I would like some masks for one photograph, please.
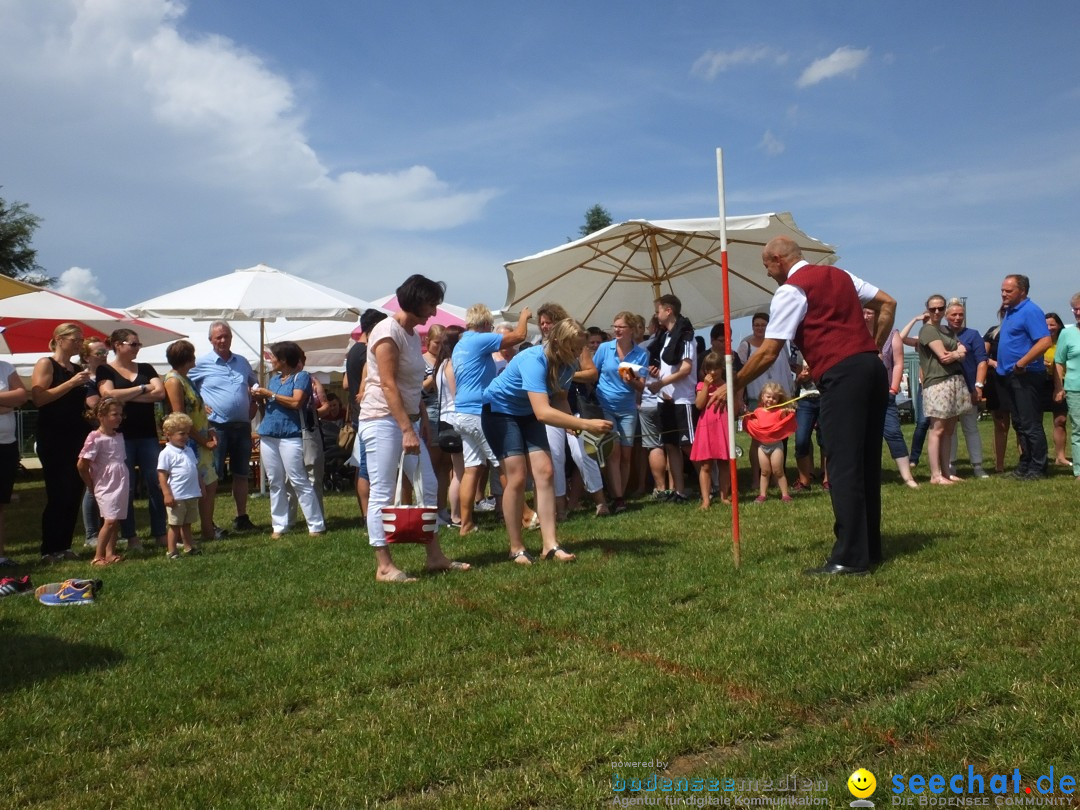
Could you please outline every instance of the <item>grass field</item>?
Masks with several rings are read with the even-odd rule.
[[[581,511],[561,527],[561,540],[580,556],[576,564],[507,564],[505,535],[490,514],[477,535],[445,540],[446,549],[475,566],[471,573],[424,576],[414,585],[377,585],[354,498],[328,495],[329,535],[317,541],[300,532],[272,542],[265,531],[208,544],[202,557],[169,562],[160,551],[102,570],[81,561],[27,569],[37,583],[77,576],[102,576],[105,590],[94,606],[53,610],[21,596],[0,599],[0,773],[0,805],[15,807],[194,807],[589,808],[621,802],[739,802],[761,797],[816,800],[819,806],[848,806],[847,776],[861,766],[877,775],[876,806],[890,805],[893,776],[975,774],[993,775],[1021,773],[1021,794],[1043,774],[1080,776],[1077,617],[1077,484],[1066,470],[1039,484],[993,479],[909,491],[888,467],[884,496],[886,563],[870,578],[815,579],[800,571],[823,560],[831,544],[831,512],[824,492],[742,509],[743,565],[733,568],[728,509],[642,503],[624,514],[600,521]],[[35,559],[41,482],[28,481],[7,511],[10,555]],[[423,549],[408,546],[395,554],[406,571],[421,572]],[[266,499],[252,500],[252,520],[268,527]],[[230,499],[218,498],[219,522],[232,516]],[[634,792],[635,784],[657,775],[657,789]]]

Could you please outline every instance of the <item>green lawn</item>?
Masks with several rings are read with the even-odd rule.
[[[54,610],[20,596],[0,599],[0,773],[0,805],[15,807],[599,807],[630,798],[746,799],[766,796],[815,797],[828,806],[848,806],[847,776],[861,766],[877,775],[876,806],[889,806],[892,775],[1021,772],[1024,787],[1045,773],[1080,775],[1077,619],[1077,484],[1065,470],[1038,484],[1001,478],[909,491],[888,465],[884,494],[886,563],[871,577],[821,580],[804,577],[801,569],[822,562],[831,544],[831,512],[824,492],[742,508],[742,568],[733,566],[728,509],[641,503],[625,514],[598,521],[581,511],[561,527],[561,540],[580,557],[573,565],[506,563],[506,537],[490,514],[469,540],[446,539],[447,550],[476,566],[470,573],[424,576],[414,585],[378,585],[353,497],[329,495],[330,533],[317,541],[300,532],[272,542],[265,531],[208,544],[199,558],[168,562],[160,551],[102,570],[83,562],[28,568],[36,584],[69,577],[102,576],[105,590],[94,606]],[[28,481],[7,511],[8,552],[19,559],[35,559],[41,483]],[[423,549],[406,546],[395,557],[412,574],[422,570]],[[654,775],[671,781],[671,791],[628,792]],[[267,527],[267,502],[252,500],[252,519]],[[221,523],[231,517],[231,500],[222,494],[216,507]],[[807,792],[775,792],[781,781],[799,780]]]

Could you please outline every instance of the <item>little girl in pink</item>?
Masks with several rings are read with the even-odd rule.
[[[724,381],[724,357],[716,352],[710,352],[702,362],[703,380],[698,383],[695,403],[701,415],[696,426],[690,457],[697,470],[702,501],[700,509],[705,510],[711,506],[712,462],[719,462],[720,501],[728,504],[730,493],[730,474],[728,462],[731,457],[728,438],[727,408],[717,410],[707,407],[708,398]]]
[[[81,479],[93,493],[99,509],[103,524],[98,533],[97,547],[92,564],[100,566],[119,562],[124,558],[115,553],[120,520],[127,514],[130,490],[124,438],[117,431],[123,418],[123,405],[115,398],[103,397],[94,411],[99,423],[98,429],[89,434],[79,455],[77,466]]]

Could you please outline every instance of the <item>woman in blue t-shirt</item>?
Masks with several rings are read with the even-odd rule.
[[[272,528],[272,538],[277,539],[289,528],[289,502],[286,483],[291,484],[296,494],[310,534],[317,537],[326,531],[323,512],[304,464],[302,411],[311,395],[312,388],[309,373],[300,369],[303,354],[296,342],[284,341],[270,345],[273,373],[266,387],[253,386],[252,397],[266,403],[266,412],[258,427],[261,463],[266,472],[269,488]]]
[[[556,537],[554,474],[545,426],[549,424],[568,430],[606,433],[612,431],[612,422],[601,419],[581,419],[570,414],[566,393],[586,340],[585,330],[573,319],[564,319],[553,326],[546,344],[524,350],[512,359],[504,372],[495,378],[484,391],[481,421],[485,438],[505,471],[506,483],[503,498],[503,514],[509,537],[510,559],[517,564],[531,564],[534,559],[523,546],[521,526],[526,480],[530,471],[535,485],[537,510],[543,542],[543,559],[565,562],[573,561],[576,557],[559,546]]]
[[[611,325],[616,339],[600,344],[593,357],[593,361],[599,373],[596,389],[596,397],[604,412],[605,418],[612,421],[618,433],[619,447],[607,460],[608,485],[614,497],[613,512],[618,513],[626,510],[624,495],[628,481],[638,420],[638,402],[644,387],[644,377],[648,364],[648,354],[644,349],[635,345],[632,327],[634,314],[624,310],[617,314]],[[621,362],[642,367],[643,371],[620,372]]]
[[[474,304],[466,313],[467,330],[453,348],[452,364],[455,383],[454,401],[455,425],[462,437],[464,469],[459,490],[461,522],[459,535],[464,536],[478,529],[474,519],[474,504],[481,467],[488,463],[497,461],[484,436],[481,423],[484,388],[497,376],[493,353],[511,348],[525,340],[531,311],[526,306],[520,314],[516,328],[508,333],[493,333],[493,315],[485,304]]]

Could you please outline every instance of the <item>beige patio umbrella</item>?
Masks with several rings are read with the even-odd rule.
[[[681,220],[632,220],[612,225],[587,236],[540,253],[507,263],[508,289],[504,309],[513,313],[528,305],[533,310],[546,301],[556,301],[585,326],[596,325],[604,329],[618,312],[625,310],[649,316],[653,313],[653,302],[663,294],[675,294],[683,303],[683,314],[698,328],[722,321],[724,308],[721,280],[721,246],[719,217]],[[816,264],[833,264],[837,258],[833,247],[803,233],[788,212],[726,218],[731,318],[741,317],[767,308],[776,285],[765,275],[761,261],[762,247],[775,236],[787,236],[798,242],[807,260]]]

